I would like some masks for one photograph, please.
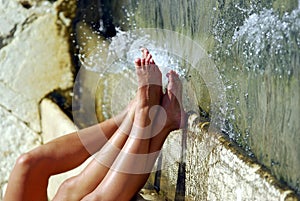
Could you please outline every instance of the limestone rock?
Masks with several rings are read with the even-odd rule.
[[[44,143],[45,143],[63,135],[70,133],[75,132],[78,130],[74,123],[71,120],[59,107],[58,105],[57,105],[49,99],[46,98],[41,101],[41,110],[42,130],[42,134]]]
[[[0,50],[0,62],[1,70],[0,72],[1,96],[6,98],[1,99],[1,104],[10,110],[23,121],[28,123],[30,127],[39,132],[40,128],[38,105],[39,101],[47,94],[53,90],[59,88],[64,89],[72,86],[73,77],[71,69],[72,65],[71,57],[69,51],[69,38],[68,31],[70,23],[66,25],[61,19],[64,16],[64,21],[67,21],[67,16],[58,13],[65,12],[57,9],[59,4],[53,5],[49,3],[44,3],[31,8],[27,9],[20,3],[13,1],[1,2],[1,9],[7,11],[1,14],[1,27],[0,40],[4,41]],[[24,103],[31,106],[28,108],[24,108]],[[61,4],[68,4],[67,1],[60,1]],[[72,6],[75,1],[69,1]],[[60,6],[61,10],[67,6]]]
[[[15,1],[11,1],[1,0],[0,3],[0,48],[8,43],[13,36],[17,29],[17,25],[19,24],[23,24],[30,15],[28,12],[24,12],[24,8],[23,8]]]

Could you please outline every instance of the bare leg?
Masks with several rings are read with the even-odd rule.
[[[54,200],[64,200],[68,199],[70,201],[74,200],[75,201],[79,200],[85,196],[93,191],[101,182],[109,170],[113,163],[115,159],[118,155],[123,147],[127,139],[132,127],[135,109],[135,100],[130,105],[130,110],[122,123],[120,127],[116,132],[104,146],[95,156],[95,157],[81,173],[73,177],[66,180],[60,187],[57,193],[54,198]],[[142,50],[144,61],[144,66],[146,57],[149,55],[149,58],[147,59],[148,65],[150,62],[154,63],[152,57],[146,49]],[[138,60],[136,65],[141,65],[141,60]],[[137,96],[135,99],[139,99]],[[77,184],[80,183],[80,185]]]
[[[58,191],[53,200],[57,200],[62,201],[66,200],[71,201],[77,201],[81,199],[86,195],[93,191],[102,180],[105,176],[115,159],[124,145],[127,139],[130,132],[133,121],[134,115],[134,105],[132,102],[132,106],[122,123],[118,129],[109,140],[102,148],[99,152],[95,154],[94,158],[82,172],[76,176],[68,179],[61,185]]]
[[[48,180],[50,176],[56,174],[70,170],[78,166],[90,156],[91,152],[95,152],[104,145],[114,132],[117,130],[118,126],[122,121],[127,112],[125,110],[123,113],[114,118],[80,131],[81,135],[85,135],[94,136],[83,144],[77,132],[72,133],[61,137],[54,140],[31,151],[20,156],[17,161],[10,176],[7,189],[4,197],[4,201],[27,201],[37,200],[42,201],[47,200],[47,190]],[[86,146],[92,147],[88,152]]]
[[[152,130],[151,119],[156,115],[157,111],[152,107],[159,104],[162,96],[161,79],[161,73],[158,68],[154,65],[150,53],[146,59],[142,59],[136,60],[136,72],[137,70],[139,88],[137,97],[137,102],[134,119],[134,123],[129,136],[122,150],[116,159],[101,183],[97,187],[94,191],[81,200],[128,200],[143,186],[149,175],[148,156],[151,136],[153,129]]]

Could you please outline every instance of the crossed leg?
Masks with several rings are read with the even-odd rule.
[[[148,160],[149,160],[148,156],[150,148],[150,141],[153,134],[153,125],[154,119],[157,113],[157,107],[153,107],[160,105],[162,94],[162,82],[161,73],[157,66],[153,62],[150,54],[148,54],[146,58],[139,59],[135,61],[138,80],[138,89],[136,101],[136,106],[134,112],[134,119],[131,127],[130,132],[124,145],[118,152],[119,152],[116,158],[103,179],[96,187],[94,190],[82,199],[83,201],[92,200],[130,200],[133,195],[144,185],[152,168],[149,171]],[[97,165],[101,167],[102,163]],[[97,159],[94,163],[98,163]]]
[[[66,198],[69,200],[80,200],[86,195],[90,193],[98,186],[109,171],[115,159],[119,154],[125,143],[127,143],[128,136],[132,129],[133,122],[144,122],[143,116],[134,116],[138,106],[135,105],[145,105],[151,98],[153,103],[156,99],[156,104],[160,104],[160,98],[162,93],[161,84],[161,74],[157,66],[148,64],[154,64],[152,56],[147,54],[143,56],[143,58],[136,61],[137,72],[139,81],[139,85],[143,90],[140,89],[135,100],[145,100],[144,102],[140,101],[135,101],[120,127],[100,151],[96,154],[94,159],[90,163],[80,174],[65,181],[58,191],[54,199],[55,200],[65,200]],[[147,90],[153,91],[152,86],[149,90],[149,83],[155,84],[156,92],[155,96],[150,95]],[[155,75],[152,75],[152,71],[154,71]],[[144,94],[140,93],[146,90]],[[148,143],[149,139],[144,142]],[[148,74],[151,70],[151,75]],[[148,114],[145,113],[147,118]]]
[[[146,68],[143,60],[137,60],[136,65],[139,82],[138,98],[134,119],[130,134],[125,144],[106,175],[97,187],[89,194],[82,199],[82,201],[95,200],[130,200],[133,196],[146,182],[161,148],[169,132],[183,126],[185,115],[181,105],[182,87],[178,75],[173,71],[168,72],[169,83],[166,94],[162,98],[161,102],[161,74],[159,70],[155,65],[146,67],[150,62],[145,62]],[[161,103],[163,108],[153,107]],[[89,171],[96,171],[91,169]]]

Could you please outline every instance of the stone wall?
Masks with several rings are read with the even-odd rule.
[[[76,1],[47,1],[31,0],[27,1],[17,0],[1,0],[0,3],[0,131],[1,135],[0,142],[0,153],[1,157],[0,166],[1,170],[0,181],[0,199],[5,187],[9,174],[17,157],[23,153],[42,143],[41,134],[41,125],[39,103],[49,93],[56,89],[64,89],[71,88],[73,84],[72,62],[69,43],[70,39],[71,21],[75,14],[76,5]]]
[[[173,163],[163,163],[162,173],[164,177],[160,182],[161,193],[166,194],[169,199],[174,200],[175,196],[179,200],[184,200],[181,196],[185,196],[185,200],[249,200],[298,200],[299,198],[290,188],[277,180],[267,169],[252,158],[247,156],[244,151],[222,135],[215,133],[207,132],[205,128],[196,115],[192,114],[189,118],[189,126],[186,133],[179,131],[173,132],[168,138],[164,146],[165,150],[163,153],[164,161],[173,161]],[[178,181],[183,180],[185,185],[181,188]],[[189,135],[188,139],[183,135]]]

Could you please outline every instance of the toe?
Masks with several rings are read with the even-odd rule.
[[[141,67],[144,67],[145,65],[145,58],[142,58],[141,61]]]
[[[166,76],[168,79],[168,80],[170,84],[173,80],[174,71],[172,70],[170,70],[166,75]]]
[[[150,64],[150,60],[152,59],[152,55],[150,54],[148,54],[145,60],[145,64],[148,65]]]
[[[146,58],[148,56],[149,52],[150,51],[146,48],[143,47],[140,49],[142,53],[142,58]]]
[[[141,60],[142,59],[139,58],[135,59],[135,66],[136,68],[140,68],[141,66]]]
[[[170,70],[168,74],[167,75],[168,79],[169,77],[169,82],[173,83],[179,81],[179,76],[177,72],[173,70]]]
[[[150,64],[155,64],[154,60],[153,59],[152,57],[150,60]]]

